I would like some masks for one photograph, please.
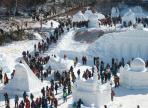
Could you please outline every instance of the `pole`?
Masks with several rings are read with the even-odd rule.
[[[16,16],[18,5],[17,1],[18,2],[17,0],[16,0],[15,5],[15,14],[14,12],[15,16]]]

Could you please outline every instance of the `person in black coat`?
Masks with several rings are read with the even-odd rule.
[[[56,82],[55,87],[56,94],[57,96],[58,85]]]

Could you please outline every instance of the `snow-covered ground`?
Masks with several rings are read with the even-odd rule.
[[[93,57],[96,56],[100,56],[103,61],[104,59],[105,63],[110,62],[111,58],[115,56],[115,57],[120,59],[122,55],[123,55],[127,56],[124,58],[130,59],[133,57],[140,56],[141,58],[148,59],[147,53],[148,55],[147,49],[148,45],[147,43],[148,35],[147,37],[148,29],[146,28],[142,29],[140,26],[137,31],[133,28],[120,28],[121,25],[117,25],[116,27],[112,27],[100,26],[102,27],[98,29],[107,32],[111,32],[97,39],[92,43],[83,42],[79,42],[74,40],[74,36],[75,34],[77,29],[71,29],[70,32],[66,33],[58,40],[57,44],[52,44],[49,49],[44,55],[50,55],[54,54],[58,57],[54,58],[51,58],[49,62],[45,67],[49,65],[49,64],[56,70],[61,69],[61,71],[65,69],[69,69],[71,65],[73,65],[74,61],[73,61],[75,57],[79,58],[77,66],[74,69],[75,75],[77,75],[77,71],[79,68],[82,72],[81,73],[81,79],[84,70],[89,69],[93,66]],[[34,46],[38,41],[42,39],[38,33],[34,33],[35,36],[36,34],[37,40],[30,40],[15,42],[10,43],[0,47],[0,57],[3,59],[0,59],[0,65],[2,65],[4,69],[5,68],[7,73],[11,73],[14,68],[15,63],[16,65],[16,60],[17,58],[22,56],[22,51],[26,50],[31,51],[33,51]],[[139,105],[143,108],[147,108],[148,106],[148,91],[146,90],[134,90],[125,88],[121,86],[121,87],[114,89],[116,94],[113,102],[108,103],[108,108],[136,108],[137,105]],[[61,87],[57,96],[58,100],[59,100],[59,104],[58,108],[71,108],[72,100],[72,95],[68,96],[68,101],[65,103],[63,103],[62,96],[62,89]],[[81,60],[82,56],[86,56],[88,57],[88,61],[87,65],[82,65]],[[4,108],[4,102],[3,95],[0,95],[0,107]],[[50,21],[42,26],[46,28],[51,27],[51,21]],[[39,22],[34,25],[34,29],[36,27],[40,27],[40,23]],[[12,104],[14,103],[14,99],[12,98],[10,102],[11,106],[15,106]],[[126,48],[128,48],[135,49],[129,54],[134,54],[132,55],[128,55],[131,50]],[[68,58],[64,59],[64,58],[64,54],[66,54]],[[54,28],[58,26],[58,22],[54,27]],[[119,46],[121,47],[114,48],[114,46]],[[46,84],[49,84],[48,81],[45,81]],[[134,48],[138,48],[142,50],[139,50]],[[137,46],[137,45],[137,44],[141,46]],[[92,29],[87,29],[90,30]],[[119,50],[122,49],[121,51]],[[124,53],[127,52],[129,53]],[[139,52],[141,53],[136,53]]]
[[[116,39],[116,36],[113,35],[115,34],[119,35],[117,37],[124,37],[122,38],[131,37],[139,38],[136,36],[140,36],[141,39],[145,37],[147,39],[148,37],[146,36],[147,32],[142,30],[128,30],[124,31],[121,33],[112,33],[108,34],[104,37],[97,39],[96,42],[95,42],[91,44],[78,42],[74,41],[74,36],[75,30],[71,30],[70,32],[63,36],[62,40],[60,40],[57,46],[48,53],[53,53],[57,55],[58,57],[63,58],[64,54],[68,55],[67,56],[68,61],[72,61],[76,55],[79,59],[80,57],[79,64],[74,68],[75,74],[79,68],[83,72],[83,71],[87,69],[91,69],[93,56],[98,55],[102,53],[102,56],[106,57],[107,56],[103,55],[103,52],[101,52],[103,49],[104,48],[98,45],[101,44],[101,39],[107,40],[110,38]],[[148,94],[147,90],[133,90],[122,87],[120,87],[115,89],[114,88],[116,95],[114,100],[115,101],[108,104],[108,108],[136,108],[138,104],[139,105],[143,108],[147,108],[148,104],[147,102],[148,100]],[[83,55],[87,55],[88,53],[88,57],[91,54],[94,54],[92,55],[91,55],[88,64],[88,66],[82,66],[81,63],[81,58]],[[63,104],[59,106],[59,108],[63,107],[65,108],[69,107],[67,106],[72,103],[72,99],[70,98],[66,104]],[[94,53],[90,50],[94,50],[99,52],[96,54],[94,51]],[[98,51],[99,46],[102,49]],[[103,43],[106,45],[104,42],[105,41],[102,41],[102,45],[103,45]],[[142,43],[146,45],[148,44],[146,43]],[[110,56],[107,58],[111,58],[111,56]],[[143,42],[141,41],[139,40],[139,42]],[[126,41],[128,41],[127,38]],[[111,40],[107,41],[110,42],[110,41]],[[91,47],[91,49],[88,48]],[[110,46],[109,44],[108,47]],[[69,68],[70,64],[68,67]],[[81,74],[82,75],[83,73],[81,73]],[[146,55],[145,57],[147,57]],[[71,62],[67,62],[69,63]],[[97,47],[94,47],[95,46]]]

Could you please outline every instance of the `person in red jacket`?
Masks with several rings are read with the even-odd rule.
[[[4,85],[8,84],[9,79],[8,78],[6,72],[4,75]]]
[[[25,103],[25,108],[30,108],[30,102],[28,98],[26,98]]]

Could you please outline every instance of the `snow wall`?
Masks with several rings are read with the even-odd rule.
[[[114,33],[107,34],[101,37],[89,46],[86,52],[89,58],[90,57],[99,56],[101,59],[107,63],[111,63],[111,58],[114,58],[112,57],[119,59],[120,61],[122,57],[124,57],[126,62],[132,58],[140,57],[141,58],[145,60],[147,60],[148,58],[148,46],[147,41],[148,43],[148,38],[147,34],[148,32],[143,30],[137,30],[133,31],[129,31]]]

